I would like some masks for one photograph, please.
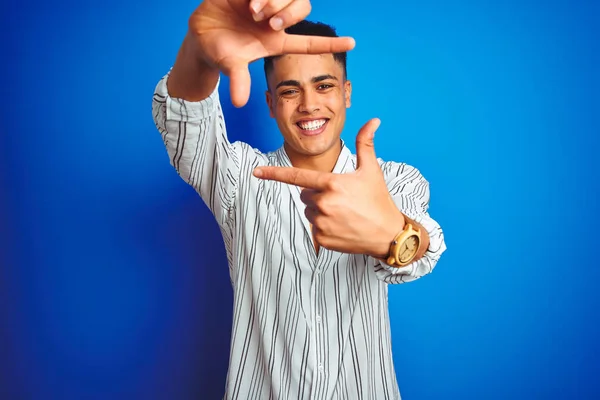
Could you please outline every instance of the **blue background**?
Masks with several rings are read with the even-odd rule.
[[[349,55],[349,77],[353,82],[353,103],[343,137],[353,150],[355,133],[370,117],[383,120],[375,139],[378,156],[416,165],[431,183],[431,213],[445,229],[448,248],[433,274],[413,283],[390,288],[394,358],[403,399],[591,399],[600,397],[599,290],[598,232],[599,54],[598,1],[413,1],[378,3],[350,0],[315,0],[310,18],[335,24],[340,34],[355,36],[358,46]],[[71,1],[56,3],[33,0],[18,6],[2,3],[2,52],[0,176],[0,399],[217,399],[223,393],[228,357],[232,300],[224,249],[216,223],[194,191],[176,176],[151,117],[151,99],[155,84],[171,67],[196,1]],[[232,140],[242,139],[266,151],[280,146],[281,138],[264,105],[262,62],[252,64],[253,85],[250,103],[240,110],[230,106],[226,79],[220,87]]]

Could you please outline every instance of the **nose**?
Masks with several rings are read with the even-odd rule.
[[[319,110],[318,99],[318,95],[312,91],[308,90],[303,92],[301,96],[298,108],[299,112],[306,113],[313,113]]]

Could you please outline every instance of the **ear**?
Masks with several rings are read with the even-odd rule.
[[[352,86],[351,81],[347,80],[344,83],[344,90],[345,104],[346,108],[350,108],[351,106],[351,100]]]
[[[267,105],[269,109],[270,115],[271,118],[275,118],[274,115],[272,106],[273,104],[273,99],[271,94],[269,90],[267,89],[265,93]]]

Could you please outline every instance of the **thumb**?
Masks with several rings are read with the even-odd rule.
[[[236,107],[243,107],[248,102],[250,94],[251,78],[247,64],[241,63],[233,66],[226,72],[230,79],[230,94],[232,103]]]
[[[380,121],[377,117],[367,122],[359,131],[356,137],[357,168],[358,169],[367,169],[374,165],[378,166],[374,146],[374,142],[373,140],[375,132],[380,125]]]

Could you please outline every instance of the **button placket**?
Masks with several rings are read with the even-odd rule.
[[[317,346],[316,350],[317,360],[317,379],[319,380],[323,378],[324,374],[324,362],[323,357],[325,356],[323,353],[322,347],[324,340],[323,336],[324,332],[322,324],[322,314],[320,308],[320,300],[322,296],[321,289],[322,270],[318,266],[315,270],[315,316],[314,318],[315,324],[316,342]]]

